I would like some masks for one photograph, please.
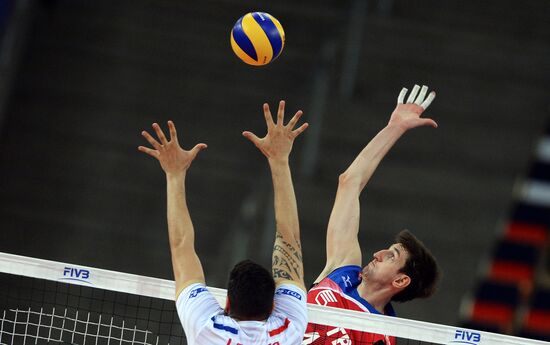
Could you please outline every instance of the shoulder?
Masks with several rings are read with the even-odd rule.
[[[340,267],[334,270],[325,278],[311,288],[308,293],[308,303],[326,306],[338,307],[346,309],[351,308],[348,304],[356,304],[355,297],[357,287],[361,281],[360,277],[361,267],[354,265]]]
[[[201,323],[205,323],[207,319],[224,311],[223,310],[213,295],[209,291],[207,287],[202,283],[195,283],[184,288],[178,296],[176,302],[176,308],[179,315],[183,322],[188,326],[192,324],[196,326]]]
[[[176,302],[176,309],[180,320],[188,340],[189,344],[199,343],[199,338],[205,336],[204,330],[212,328],[217,315],[223,314],[223,310],[212,294],[209,292],[207,287],[202,283],[194,283],[184,288],[178,296]]]
[[[355,265],[346,265],[334,269],[333,271],[329,273],[327,277],[331,277],[332,276],[342,274],[351,274],[358,275],[361,271],[361,266]]]
[[[307,296],[305,291],[301,288],[293,284],[282,284],[276,287],[274,298],[274,309],[272,315],[276,315],[284,319],[288,317],[289,319],[299,323],[307,323]]]
[[[276,291],[279,287],[284,286],[292,286],[292,289],[295,290],[299,290],[305,293],[307,291],[305,287],[302,283],[293,280],[289,280],[285,279],[284,280],[280,280],[277,282],[276,283]]]
[[[176,303],[178,304],[182,303],[187,300],[195,298],[201,294],[203,294],[208,291],[208,290],[204,283],[201,283],[197,282],[188,285],[177,294],[176,299]]]
[[[282,297],[287,296],[290,298],[300,301],[305,301],[306,293],[306,291],[300,286],[290,283],[283,283],[285,284],[281,284],[277,285],[275,292],[275,296],[280,296]]]
[[[361,267],[354,265],[348,265],[337,268],[330,273],[329,273],[327,277],[318,284],[320,285],[328,279],[333,282],[337,285],[344,291],[355,288],[358,286],[361,281],[360,275],[361,271]]]

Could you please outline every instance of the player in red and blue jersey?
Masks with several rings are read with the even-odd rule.
[[[437,127],[436,121],[420,117],[435,97],[435,91],[427,94],[428,88],[415,85],[406,102],[404,100],[408,90],[404,87],[399,95],[397,104],[386,127],[377,134],[359,154],[345,172],[340,175],[337,193],[327,229],[327,261],[324,269],[308,292],[308,303],[364,312],[368,313],[395,316],[391,301],[403,302],[432,295],[439,277],[439,271],[436,261],[427,248],[407,230],[401,231],[397,236],[394,244],[373,254],[373,258],[366,266],[362,267],[362,254],[358,239],[360,208],[359,196],[385,155],[401,136],[410,129],[422,126]],[[395,345],[395,340],[389,336],[309,323],[302,344],[319,345],[323,344],[338,345]]]

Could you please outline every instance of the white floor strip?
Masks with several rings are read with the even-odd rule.
[[[520,190],[520,197],[523,201],[540,206],[550,207],[550,183],[543,182],[535,180],[531,180],[523,183],[523,184]]]
[[[550,163],[550,137],[547,136],[542,138],[539,142],[537,146],[537,159],[545,163]]]

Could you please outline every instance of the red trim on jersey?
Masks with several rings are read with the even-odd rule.
[[[376,342],[383,341],[385,345],[390,345],[395,344],[395,338],[386,335],[348,329],[317,324],[312,323],[308,323],[304,337],[304,344],[317,345],[350,344],[375,344]],[[352,310],[368,313],[372,313],[368,308],[351,296],[347,295],[338,284],[329,278],[326,278],[307,292],[308,303],[327,306],[334,307],[346,310]]]
[[[308,294],[308,303],[314,303],[312,304],[322,305],[315,300],[313,296],[318,291],[324,291],[328,290],[332,291],[336,293],[342,298],[349,302],[353,303],[354,308],[345,304],[343,300],[334,301],[334,303],[329,303],[324,305],[332,306],[343,309],[361,311],[371,313],[369,309],[359,302],[352,297],[345,294],[337,283],[336,283],[330,279],[325,279],[313,288],[309,290]],[[310,296],[312,300],[309,300]]]
[[[285,318],[284,325],[281,326],[275,329],[268,332],[269,336],[272,337],[277,335],[281,333],[287,329],[290,323],[289,319],[287,318]]]

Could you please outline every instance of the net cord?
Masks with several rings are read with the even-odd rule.
[[[308,316],[310,322],[349,329],[362,330],[368,329],[370,333],[384,334],[396,337],[441,344],[458,345],[462,344],[485,345],[548,345],[547,342],[457,327],[382,315],[377,315],[356,311],[345,310],[317,305],[308,304]],[[173,281],[71,264],[5,253],[0,253],[0,272],[16,275],[80,285],[114,291],[174,301],[175,297],[175,285]],[[226,298],[226,289],[208,287],[220,305],[224,307]]]

